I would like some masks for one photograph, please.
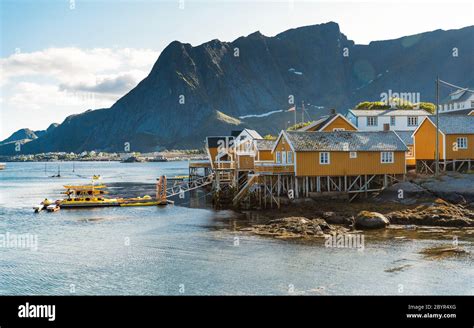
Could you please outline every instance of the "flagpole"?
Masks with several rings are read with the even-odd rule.
[[[439,76],[437,76],[436,83],[436,144],[435,154],[436,159],[435,162],[436,166],[435,169],[435,176],[439,176]]]
[[[304,101],[302,101],[302,119],[301,123],[304,123]]]
[[[295,121],[297,121],[296,110],[297,107],[295,103],[294,114],[294,123],[296,127],[297,122]]]

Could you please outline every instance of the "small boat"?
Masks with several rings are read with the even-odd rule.
[[[6,164],[4,163],[0,163],[0,170],[4,170],[6,166]]]
[[[177,180],[180,181],[189,179],[189,175],[179,175],[177,176],[169,177],[166,179],[175,181]]]
[[[34,211],[35,213],[39,213],[44,209],[44,205],[35,205],[37,206],[33,206]]]
[[[54,203],[46,198],[45,198],[43,202],[42,201],[39,205],[33,206],[33,208],[35,213],[39,213],[44,210],[48,208],[47,207],[53,204]]]
[[[104,190],[107,186],[103,184],[95,185],[94,180],[100,179],[100,176],[94,176],[91,184],[85,185],[66,185],[63,187],[67,190],[61,193],[64,194],[68,197],[58,200],[54,203],[47,199],[44,200],[40,205],[33,207],[34,211],[38,213],[45,209],[50,212],[55,212],[62,208],[87,208],[102,207],[119,206],[123,207],[132,206],[148,206],[167,205],[169,202],[165,199],[157,198],[153,198],[147,195],[142,197],[130,198],[107,198],[103,196],[109,192]]]
[[[52,205],[48,205],[46,208],[47,211],[50,212],[56,212],[60,210],[60,209],[59,205],[55,204],[50,204]]]

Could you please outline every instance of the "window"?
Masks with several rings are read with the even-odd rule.
[[[396,118],[395,116],[391,116],[390,119],[390,124],[391,126],[395,126],[396,124]]]
[[[367,117],[367,126],[376,126],[378,125],[377,121],[377,117]]]
[[[381,152],[381,163],[394,163],[394,153],[392,152]]]
[[[413,146],[408,146],[408,151],[406,152],[406,156],[412,158],[414,155],[413,150]]]
[[[292,151],[288,151],[287,154],[287,163],[289,164],[293,164],[293,153]]]
[[[345,131],[345,129],[343,128],[333,128],[333,131]]]
[[[282,152],[278,151],[276,153],[276,163],[280,164],[281,162],[281,153]]]
[[[357,152],[350,152],[350,158],[352,159],[357,158]]]
[[[282,156],[282,164],[286,164],[287,162],[287,156],[286,158],[287,153],[284,151],[283,150],[281,154]]]
[[[471,108],[474,108],[474,100],[471,100]]]
[[[467,137],[460,137],[458,138],[457,139],[457,148],[460,149],[466,149],[468,148],[467,141],[468,143]]]
[[[321,152],[320,154],[320,158],[319,162],[321,165],[325,165],[330,164],[330,153],[328,152]]]
[[[408,126],[411,127],[418,126],[418,117],[414,116],[410,116],[406,119],[408,120]]]

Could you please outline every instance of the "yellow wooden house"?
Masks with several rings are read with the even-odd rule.
[[[295,176],[340,176],[374,174],[405,174],[406,170],[405,161],[405,153],[408,149],[396,133],[392,131],[357,132],[347,131],[323,132],[298,132],[282,131],[274,145],[273,151],[275,164],[284,166],[286,172],[294,172]]]
[[[302,128],[298,129],[298,131],[314,132],[319,131],[329,132],[336,131],[358,131],[357,127],[341,114],[333,114],[331,115],[322,117],[309,125]]]
[[[400,138],[404,142],[408,149],[408,150],[406,154],[406,163],[407,167],[413,167],[416,165],[416,161],[414,151],[413,131],[395,131]]]
[[[206,149],[207,153],[212,169],[230,169],[235,167],[235,157],[236,159],[234,144],[235,146],[235,140],[234,136],[211,136],[206,138]]]
[[[474,116],[470,115],[461,115],[452,114],[448,115],[439,115],[439,134],[438,141],[439,159],[442,163],[442,169],[448,169],[452,166],[453,169],[458,170],[464,165],[471,169],[471,164],[474,160]],[[432,165],[436,158],[436,116],[430,116],[423,120],[419,127],[413,132],[414,146],[414,153],[417,163],[423,166],[429,171],[433,171]]]

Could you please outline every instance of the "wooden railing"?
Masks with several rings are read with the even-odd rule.
[[[279,173],[293,173],[294,171],[294,165],[292,164],[281,164],[275,163],[272,161],[255,161],[255,171],[258,172]]]
[[[218,161],[216,162],[215,163],[215,167],[218,169],[234,169],[236,166],[234,161]]]

